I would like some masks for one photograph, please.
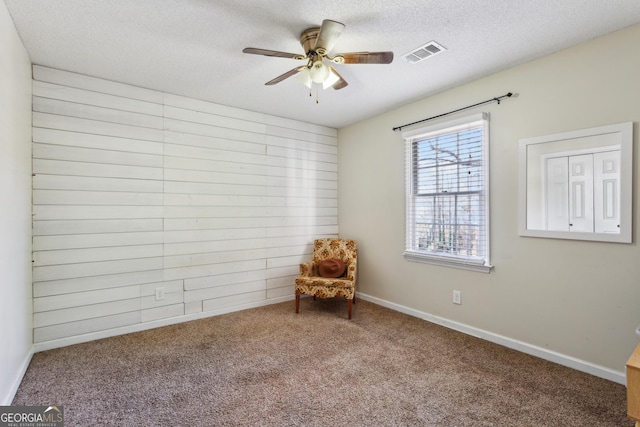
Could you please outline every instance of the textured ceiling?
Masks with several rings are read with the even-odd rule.
[[[382,112],[386,110],[640,22],[640,0],[365,0],[334,2],[294,0],[4,0],[33,63],[241,108],[338,128]],[[393,51],[396,59],[389,65],[348,64],[335,66],[350,85],[338,91],[328,89],[319,93],[319,104],[296,78],[290,78],[274,86],[264,86],[266,82],[300,64],[296,60],[243,54],[243,47],[256,47],[303,54],[298,38],[306,28],[320,25],[323,19],[337,20],[347,25],[332,53],[362,51]],[[442,45],[448,50],[418,64],[408,64],[401,56],[432,40]]]

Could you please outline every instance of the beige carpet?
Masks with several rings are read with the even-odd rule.
[[[361,300],[354,307],[354,320],[347,321],[345,301],[302,299],[300,313],[295,315],[293,301],[39,353],[35,355],[14,400],[13,405],[63,405],[66,426],[419,426],[618,427],[634,426],[626,417],[626,390],[623,386],[492,344]]]

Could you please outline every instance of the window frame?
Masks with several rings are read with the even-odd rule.
[[[405,201],[405,246],[404,257],[409,261],[433,264],[487,273],[491,272],[490,253],[489,179],[489,113],[479,113],[473,115],[451,120],[434,125],[403,132],[402,137],[405,142],[405,160],[406,178]],[[456,131],[456,127],[462,131],[465,126],[478,121],[482,121],[482,188],[478,193],[484,201],[483,211],[484,221],[484,236],[480,237],[478,241],[484,241],[484,257],[475,257],[424,250],[419,250],[415,241],[415,199],[426,196],[414,193],[416,186],[414,168],[414,143],[431,135]],[[457,193],[449,193],[449,195],[456,195]]]

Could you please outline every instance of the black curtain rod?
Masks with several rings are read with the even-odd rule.
[[[507,98],[512,96],[513,94],[510,92],[507,94],[484,101],[471,105],[441,114],[431,117],[414,122],[393,128],[393,131],[399,131],[406,127],[445,116],[448,115],[465,110],[485,104],[492,102],[496,102],[500,104],[501,99]]]

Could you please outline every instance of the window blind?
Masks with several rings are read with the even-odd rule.
[[[405,255],[414,260],[442,260],[447,264],[489,265],[488,218],[488,142],[488,115],[481,114],[405,134],[407,166],[407,230]]]

